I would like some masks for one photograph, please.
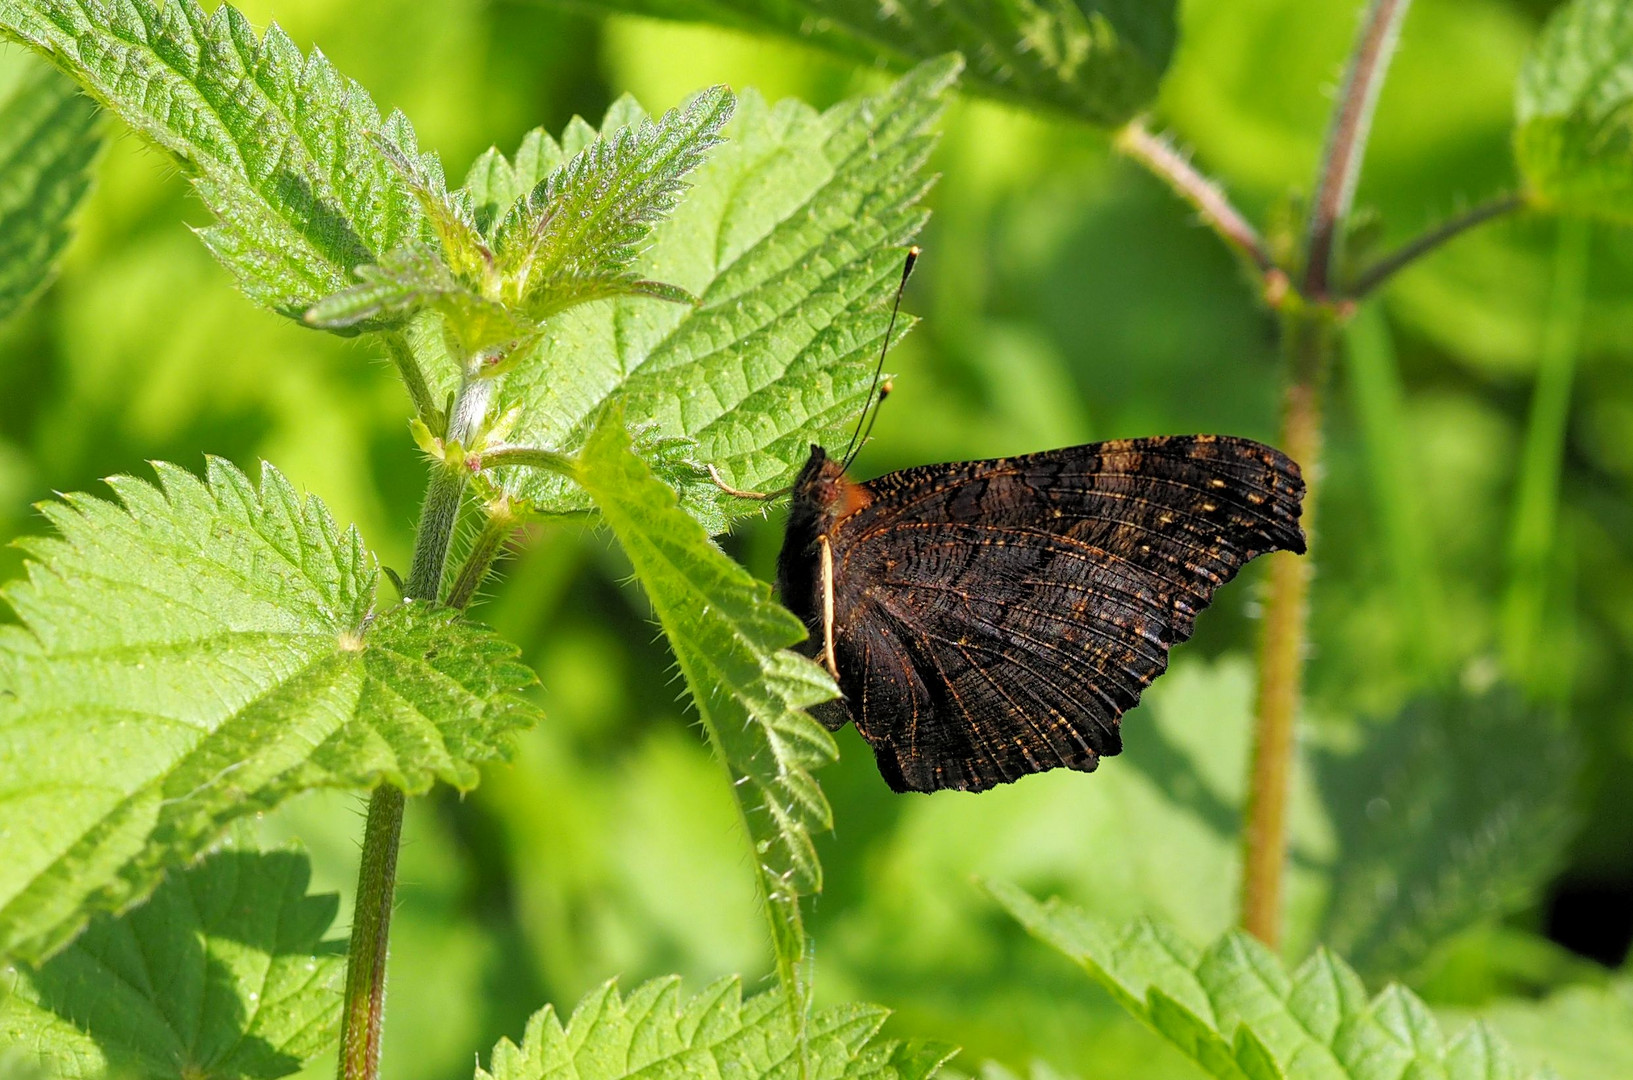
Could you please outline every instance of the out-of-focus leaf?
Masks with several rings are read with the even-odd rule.
[[[1338,839],[1331,898],[1320,938],[1370,978],[1407,974],[1438,944],[1470,926],[1528,902],[1556,868],[1575,824],[1566,798],[1578,765],[1574,738],[1551,710],[1527,704],[1516,689],[1501,686],[1477,697],[1452,697],[1414,702],[1382,725],[1369,725],[1358,733],[1360,748],[1348,757],[1326,752],[1315,759]]]
[[[114,6],[93,0],[0,0],[0,33],[36,48],[124,121],[164,150],[189,178],[217,220],[199,235],[254,301],[298,319],[315,301],[353,284],[352,270],[423,234],[423,215],[383,151],[370,140],[371,132],[428,172],[441,172],[434,156],[419,154],[411,124],[398,112],[383,119],[365,90],[336,71],[318,50],[305,56],[275,23],[259,37],[244,15],[226,3],[207,15],[194,0],[123,0]]]
[[[1097,125],[1117,125],[1150,103],[1168,63],[1176,37],[1175,4],[1170,0],[850,0],[814,4],[797,0],[574,0],[578,5],[671,19],[712,23],[737,29],[782,35],[870,65],[883,61],[900,68],[956,50],[970,62],[969,86],[981,93],[1034,108],[1063,112]]]
[[[320,944],[337,911],[334,895],[308,896],[309,860],[297,850],[262,852],[225,847],[185,871],[172,874],[147,903],[119,917],[100,915],[74,944],[37,969],[17,966],[6,970],[11,994],[0,999],[0,1045],[18,1048],[48,1076],[71,1080],[120,1076],[180,1080],[205,1076],[225,1080],[269,1080],[295,1072],[334,1041],[338,1031],[345,962],[338,949]]]
[[[840,1006],[815,1013],[806,1025],[803,1069],[800,1036],[791,1025],[780,993],[761,994],[744,1002],[737,979],[722,979],[689,999],[683,997],[678,977],[650,981],[622,997],[612,983],[602,986],[580,1002],[565,1026],[550,1005],[532,1017],[520,1046],[503,1039],[496,1045],[488,1068],[477,1068],[475,1080],[536,1080],[569,1076],[584,1080],[619,1080],[638,1076],[647,1080],[680,1080],[687,1077],[728,1077],[746,1080],[809,1078],[813,1080],[930,1080],[955,1051],[943,1044],[877,1039],[889,1010],[865,1004]]]
[[[1523,67],[1517,87],[1515,153],[1532,195],[1543,204],[1562,211],[1583,213],[1633,222],[1633,8],[1619,0],[1573,0],[1552,15]]]
[[[304,499],[269,465],[258,489],[230,463],[212,459],[205,482],[172,465],[159,465],[160,487],[124,476],[109,481],[124,505],[80,495],[42,506],[60,537],[25,541],[29,574],[3,591],[23,625],[0,629],[0,840],[0,952],[37,962],[64,944],[95,911],[119,910],[152,891],[165,870],[193,858],[230,821],[313,787],[367,788],[385,782],[421,792],[439,778],[467,789],[477,783],[477,763],[503,753],[509,733],[537,716],[515,693],[534,680],[511,646],[451,613],[407,604],[376,612],[377,566],[354,530],[341,532],[318,500]]]
[[[584,449],[577,468],[578,479],[629,557],[661,623],[718,757],[727,765],[759,871],[756,875],[770,922],[784,990],[803,1003],[806,991],[801,971],[806,951],[799,897],[821,890],[821,870],[810,833],[832,827],[831,808],[810,770],[832,760],[836,753],[832,737],[804,709],[837,696],[837,689],[821,667],[787,649],[805,637],[804,625],[771,597],[770,589],[725,555],[680,507],[674,494],[635,454],[615,412],[608,412]]]
[[[21,308],[49,279],[70,236],[69,222],[89,187],[92,166],[102,143],[93,101],[80,95],[71,80],[33,59],[9,96],[0,101],[0,321]]]
[[[1531,1063],[1546,1063],[1561,1080],[1609,1080],[1633,1075],[1633,980],[1625,975],[1606,985],[1568,987],[1538,1001],[1507,1000],[1494,1003],[1486,1012],[1488,1023],[1512,1045],[1519,1057]]]
[[[631,270],[643,279],[671,283],[699,297],[697,308],[633,298],[575,308],[549,321],[540,350],[516,363],[497,396],[522,411],[511,441],[571,453],[584,443],[601,408],[616,402],[633,428],[645,428],[647,443],[694,462],[663,465],[664,478],[681,488],[688,509],[718,533],[730,517],[759,510],[714,488],[696,463],[713,463],[734,486],[772,488],[784,484],[806,457],[810,441],[833,438],[852,419],[866,394],[889,314],[891,287],[900,276],[903,245],[925,221],[919,201],[930,182],[921,169],[934,140],[929,131],[960,65],[946,60],[922,65],[882,94],[848,101],[820,114],[793,100],[772,106],[751,91],[743,94],[723,145],[691,177],[693,189],[673,215],[658,225]],[[506,486],[543,514],[587,510],[585,494],[560,476],[511,469]],[[632,122],[632,102],[615,106],[606,125]],[[506,169],[490,159],[480,175],[504,177]]]
[[[1515,1080],[1522,1075],[1509,1048],[1482,1024],[1474,1024],[1448,1040],[1426,1005],[1408,990],[1393,984],[1371,999],[1357,974],[1338,956],[1322,948],[1292,972],[1260,942],[1241,931],[1232,931],[1204,950],[1147,919],[1119,930],[1057,900],[1042,904],[1012,885],[994,883],[989,887],[1002,904],[1035,935],[1078,963],[1128,1011],[1147,1023],[1218,1080],[1378,1080],[1402,1077],[1443,1077],[1461,1080]]]
[[[1566,219],[1559,222],[1552,289],[1545,319],[1525,441],[1521,452],[1508,541],[1506,587],[1501,612],[1502,660],[1509,675],[1534,696],[1561,702],[1571,697],[1570,669],[1549,661],[1544,655],[1545,628],[1557,631],[1555,595],[1558,577],[1557,539],[1560,517],[1560,493],[1581,342],[1591,254],[1589,222],[1581,219]]]

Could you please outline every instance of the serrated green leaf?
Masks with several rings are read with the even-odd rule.
[[[811,439],[831,439],[843,431],[865,399],[907,242],[925,220],[918,203],[929,182],[921,170],[934,138],[928,133],[959,64],[948,59],[923,66],[880,95],[852,100],[820,114],[795,101],[769,106],[754,92],[743,93],[723,144],[691,177],[693,188],[675,213],[656,227],[631,272],[685,289],[700,298],[696,308],[629,299],[576,308],[551,320],[537,353],[520,360],[499,391],[499,401],[523,410],[512,441],[571,453],[584,443],[602,407],[620,406],[631,428],[693,441],[689,464],[664,476],[681,485],[687,508],[718,533],[729,516],[755,512],[712,486],[698,464],[713,464],[736,487],[769,489],[782,485],[805,459]],[[547,474],[511,469],[504,484],[544,514],[585,511],[588,500],[572,483]],[[634,105],[626,102],[609,113],[608,124],[626,122]],[[490,161],[481,175],[502,177],[504,170]]]
[[[735,99],[725,87],[716,86],[695,96],[681,109],[672,110],[657,120],[643,119],[604,129],[600,137],[542,180],[506,212],[495,230],[494,248],[500,274],[516,277],[515,296],[525,304],[542,292],[569,293],[572,278],[602,279],[622,277],[654,226],[673,211],[686,187],[686,179],[720,141],[720,130],[732,114]]]
[[[1553,13],[1521,70],[1516,93],[1515,154],[1532,198],[1557,210],[1633,222],[1633,8],[1620,0],[1574,0]]]
[[[1481,696],[1428,699],[1410,704],[1385,724],[1367,727],[1354,754],[1318,753],[1314,761],[1337,833],[1333,886],[1320,938],[1371,978],[1402,975],[1421,962],[1436,944],[1484,920],[1524,905],[1553,874],[1574,828],[1574,818],[1559,792],[1570,788],[1578,763],[1571,731],[1545,708],[1527,704],[1513,687],[1497,687]]]
[[[306,311],[304,322],[325,329],[343,329],[387,316],[406,316],[423,307],[432,306],[439,300],[466,292],[430,246],[422,243],[398,248],[387,254],[379,264],[368,264],[357,268],[359,283],[322,299]]]
[[[352,270],[425,233],[422,211],[370,134],[385,141],[429,173],[441,170],[433,156],[419,154],[411,124],[398,112],[384,118],[362,87],[335,71],[320,51],[305,56],[275,23],[260,37],[242,14],[225,3],[207,16],[193,0],[0,0],[0,33],[38,49],[125,122],[167,152],[192,183],[217,220],[199,234],[252,300],[297,319],[318,300],[353,284]]]
[[[717,548],[701,526],[680,508],[675,493],[637,457],[615,411],[608,412],[579,457],[576,476],[630,559],[660,621],[717,755],[727,766],[758,865],[757,877],[771,922],[780,975],[788,992],[804,1000],[800,972],[806,948],[799,899],[821,889],[821,873],[810,832],[832,827],[830,807],[809,771],[832,760],[837,753],[831,736],[804,709],[837,696],[837,687],[817,664],[786,649],[807,636],[800,621],[772,599],[770,590]]]
[[[901,68],[954,51],[969,59],[968,86],[979,93],[1038,109],[1061,111],[1094,124],[1111,126],[1124,122],[1152,102],[1177,38],[1174,0],[912,0],[908,3],[865,0],[579,0],[589,6],[662,18],[712,23],[746,31],[775,34],[823,48],[870,66],[882,62]]]
[[[383,141],[376,142],[420,204],[441,248],[418,242],[391,251],[378,263],[356,268],[360,283],[320,300],[304,316],[309,324],[335,330],[359,325],[398,326],[422,310],[435,309],[441,316],[458,362],[483,354],[493,364],[532,347],[547,320],[570,308],[594,300],[633,296],[690,304],[695,300],[686,290],[626,272],[640,243],[679,200],[689,174],[719,141],[719,130],[731,113],[733,98],[724,87],[715,87],[656,121],[644,120],[607,131],[514,200],[497,227],[485,234],[478,220],[478,203],[487,216],[498,193],[516,185],[527,168],[543,162],[542,135],[536,132],[523,174],[490,154],[473,172],[482,192],[447,192],[441,174]]]
[[[0,321],[19,310],[50,278],[70,236],[70,220],[90,186],[91,167],[103,143],[93,102],[80,95],[72,82],[31,57],[22,76],[0,104]]]
[[[558,1077],[599,1080],[723,1077],[752,1080],[929,1080],[952,1055],[952,1049],[940,1044],[877,1039],[889,1011],[871,1005],[846,1005],[813,1014],[806,1028],[806,1072],[801,1072],[800,1042],[780,993],[768,993],[743,1001],[737,979],[720,980],[690,999],[683,997],[678,976],[649,982],[622,997],[612,983],[599,987],[578,1004],[566,1026],[550,1006],[531,1017],[520,1047],[506,1039],[496,1044],[487,1069],[477,1067],[475,1080],[541,1080]]]
[[[345,961],[338,947],[320,943],[338,909],[335,895],[308,896],[309,860],[298,851],[258,852],[227,847],[168,877],[147,903],[119,917],[100,915],[74,944],[37,969],[15,966],[4,971],[12,993],[0,1000],[0,1045],[20,1047],[44,1075],[70,1080],[119,1076],[182,1080],[205,1076],[221,1080],[269,1080],[292,1073],[331,1045],[338,1034]]]
[[[159,487],[125,476],[109,481],[124,505],[78,495],[41,507],[61,535],[25,541],[28,575],[3,590],[23,625],[0,629],[0,918],[0,953],[37,961],[65,943],[94,911],[121,909],[151,892],[165,869],[195,856],[228,822],[312,787],[368,788],[385,781],[418,792],[438,778],[467,789],[477,781],[476,764],[503,752],[507,734],[536,716],[514,692],[534,681],[508,644],[450,611],[406,605],[376,612],[377,565],[353,529],[342,533],[316,498],[302,499],[277,471],[265,465],[259,489],[229,463],[212,459],[205,483],[173,465],[158,465]]]
[[[1079,964],[1129,1010],[1220,1080],[1399,1080],[1403,1077],[1484,1080],[1513,1080],[1524,1074],[1507,1046],[1478,1024],[1448,1042],[1425,1004],[1406,989],[1394,984],[1369,1000],[1357,974],[1334,953],[1321,948],[1290,973],[1276,955],[1242,931],[1232,931],[1199,953],[1143,922],[1118,933],[1058,899],[1042,904],[1012,885],[992,883],[988,889],[1031,932]]]

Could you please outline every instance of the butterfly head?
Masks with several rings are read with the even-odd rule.
[[[872,495],[865,484],[852,481],[845,474],[842,461],[830,457],[821,446],[813,444],[807,461],[792,486],[793,513],[807,517],[823,533],[840,519],[872,502]]]

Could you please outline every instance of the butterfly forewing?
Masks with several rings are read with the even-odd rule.
[[[896,790],[982,789],[1056,767],[1092,771],[1101,756],[1120,752],[1119,718],[1166,667],[1169,647],[1190,637],[1196,615],[1247,560],[1270,550],[1305,550],[1298,522],[1303,486],[1296,464],[1267,446],[1239,438],[1192,436],[1113,441],[1013,458],[908,469],[866,484],[870,498],[834,522],[835,657],[850,716],[874,749],[883,775]]]

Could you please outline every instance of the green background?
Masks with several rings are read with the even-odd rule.
[[[477,615],[523,646],[549,719],[464,800],[444,791],[410,805],[395,930],[384,1067],[403,1080],[456,1076],[546,1000],[566,1004],[606,977],[766,975],[770,963],[729,796],[684,705],[677,674],[619,553],[589,525],[532,529]],[[980,874],[1061,893],[1114,920],[1151,912],[1201,941],[1234,921],[1236,839],[1260,572],[1224,591],[1149,702],[1125,722],[1127,753],[1092,778],[1051,773],[982,796],[894,797],[853,731],[841,735],[842,761],[822,774],[838,825],[821,843],[828,889],[811,907],[820,1000],[872,1000],[896,1009],[894,1033],[944,1037],[966,1047],[960,1069],[1049,1067],[1085,1077],[1200,1075],[1057,957],[1029,940],[972,882]],[[1280,374],[1273,324],[1230,257],[1151,176],[1110,154],[1104,134],[981,102],[960,102],[946,121],[924,257],[905,304],[924,322],[890,359],[896,385],[857,472],[1161,432],[1214,431],[1274,439]],[[402,568],[424,473],[406,429],[406,398],[381,356],[255,309],[184,227],[207,217],[163,158],[122,134],[111,144],[60,279],[31,311],[0,328],[0,532],[37,531],[32,502],[162,458],[198,467],[206,450],[247,466],[268,458]],[[1504,221],[1469,236],[1402,276],[1363,317],[1375,361],[1400,381],[1403,408],[1383,426],[1365,426],[1350,362],[1331,384],[1306,736],[1313,747],[1364,743],[1369,723],[1434,688],[1485,685],[1495,675],[1504,551],[1560,225],[1541,217]],[[1564,702],[1584,767],[1545,797],[1580,816],[1557,876],[1509,912],[1397,970],[1439,1006],[1465,1009],[1597,975],[1546,937],[1549,928],[1619,965],[1633,919],[1633,239],[1609,227],[1592,231],[1588,292],[1533,692]],[[271,17],[409,117],[456,177],[477,153],[581,113],[592,119],[625,90],[656,111],[715,81],[826,105],[886,78],[780,43],[712,30],[570,12],[547,4],[464,0],[244,3],[259,26]],[[1356,17],[1351,4],[1291,0],[1193,0],[1157,110],[1258,221],[1295,223]],[[1380,106],[1359,203],[1377,210],[1385,247],[1453,209],[1514,185],[1509,146],[1515,73],[1550,4],[1512,0],[1418,0]],[[1304,776],[1297,797],[1289,951],[1309,947],[1328,886],[1341,808]],[[269,838],[299,836],[314,853],[316,886],[350,894],[362,822],[355,797],[303,799],[263,822]],[[725,541],[754,571],[768,576],[780,537],[776,514]],[[1505,1029],[1525,1050],[1548,1034],[1534,1021]],[[1523,737],[1491,753],[1535,756]]]

